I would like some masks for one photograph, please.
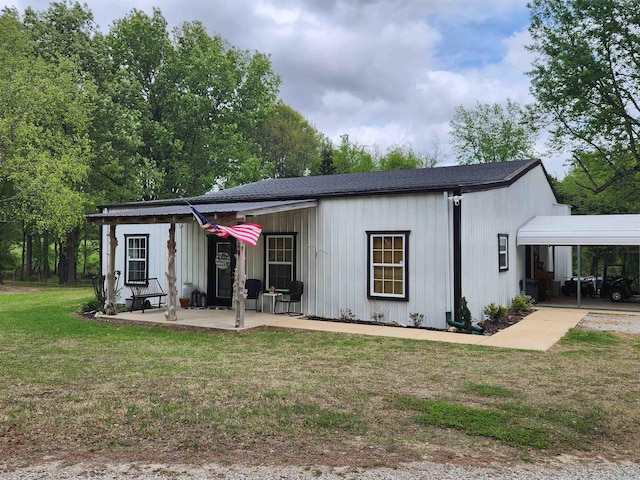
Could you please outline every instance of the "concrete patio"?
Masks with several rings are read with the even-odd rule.
[[[466,344],[493,347],[546,351],[564,336],[568,330],[576,326],[590,310],[571,308],[547,308],[541,307],[518,323],[491,336],[461,334],[422,329],[314,320],[310,320],[304,317],[293,317],[261,312],[245,311],[245,328],[235,328],[235,311],[226,309],[178,309],[178,321],[167,321],[164,316],[164,309],[158,309],[121,313],[116,316],[99,315],[100,318],[111,321],[131,324],[164,326],[174,328],[212,330],[234,332],[249,331],[258,327],[269,328],[281,328],[353,334]]]

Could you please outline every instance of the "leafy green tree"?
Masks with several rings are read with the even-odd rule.
[[[0,175],[11,193],[11,202],[3,203],[4,213],[22,219],[26,233],[49,232],[61,239],[81,224],[84,201],[82,189],[87,177],[92,155],[89,133],[94,106],[92,102],[94,85],[82,75],[76,64],[64,58],[48,60],[35,55],[35,45],[14,10],[5,10],[0,18]]]
[[[624,214],[637,213],[640,209],[640,173],[627,176],[616,182],[616,188],[608,189],[598,193],[593,192],[593,182],[601,182],[608,177],[609,173],[605,165],[601,163],[598,155],[594,153],[581,155],[580,162],[576,162],[563,179],[554,185],[560,202],[572,205],[574,214],[600,215],[613,214]],[[588,172],[581,168],[583,164],[592,165]]]
[[[314,127],[299,113],[283,102],[279,102],[272,113],[257,130],[256,143],[264,163],[265,171],[271,177],[289,177],[302,176],[308,173],[313,165],[318,163],[320,157],[321,145],[320,135]]]
[[[485,104],[478,102],[474,109],[468,109],[462,106],[458,106],[450,122],[453,148],[459,158],[459,162],[463,164],[500,162],[534,157],[533,149],[537,136],[537,129],[528,119],[526,110],[517,103],[508,98],[506,107],[496,104]]]
[[[335,169],[333,157],[333,145],[330,139],[323,137],[321,150],[320,157],[320,162],[314,172],[314,174],[323,175],[329,175],[335,173]]]
[[[344,173],[367,172],[377,170],[372,153],[369,152],[366,147],[350,141],[348,134],[342,134],[340,144],[333,152],[333,165],[335,169],[335,173]]]
[[[532,89],[542,119],[551,126],[553,144],[559,149],[573,151],[572,161],[583,173],[586,180],[584,186],[596,194],[640,172],[640,87],[638,46],[640,42],[640,10],[636,1],[624,0],[531,0],[529,4],[531,15],[530,33],[532,38],[530,49],[537,57],[531,72]]]
[[[280,78],[273,73],[267,56],[234,48],[221,38],[209,36],[200,22],[185,23],[170,36],[166,29],[166,21],[158,9],[154,9],[153,17],[135,10],[129,16],[115,22],[107,40],[116,71],[128,78],[125,83],[127,96],[117,100],[123,107],[138,112],[141,134],[141,142],[137,152],[139,169],[137,173],[144,199],[165,198],[203,194],[215,184],[223,184],[255,175],[253,134],[270,115],[277,95]]]
[[[409,145],[394,145],[387,150],[387,152],[378,159],[377,163],[380,170],[412,169],[419,168],[431,167],[435,166],[437,160],[433,157],[426,155],[422,155],[413,150]]]
[[[96,38],[102,38],[94,21],[93,13],[85,5],[67,0],[59,2],[52,2],[46,10],[41,12],[36,11],[29,7],[25,9],[22,21],[34,42],[34,49],[38,56],[48,61],[54,61],[59,57],[63,57],[74,62],[80,70],[94,74],[101,70],[104,58],[101,51],[96,48]]]

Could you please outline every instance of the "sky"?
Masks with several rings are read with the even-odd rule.
[[[201,20],[210,35],[219,34],[236,47],[270,54],[273,69],[282,79],[280,94],[282,100],[300,113],[322,133],[336,142],[345,134],[356,143],[383,151],[391,145],[406,144],[418,152],[433,153],[436,145],[443,165],[458,163],[451,149],[449,123],[457,106],[472,108],[479,102],[506,104],[507,97],[523,105],[532,102],[526,71],[531,70],[532,54],[525,49],[530,40],[528,32],[529,14],[524,0],[159,0],[86,0],[100,29],[106,32],[114,20],[124,17],[135,8],[151,14],[153,7],[159,7],[171,28],[192,20]],[[562,176],[565,169],[563,158],[549,155],[541,138],[536,152],[551,175]],[[0,0],[0,5],[17,7],[21,14],[28,5],[38,11],[47,9],[50,2],[42,0]]]

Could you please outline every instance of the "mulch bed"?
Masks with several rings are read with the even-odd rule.
[[[521,320],[528,315],[534,311],[532,310],[529,312],[523,313],[521,314],[509,313],[503,318],[499,320],[495,320],[487,319],[482,326],[483,326],[485,335],[492,335],[513,325],[517,323]]]

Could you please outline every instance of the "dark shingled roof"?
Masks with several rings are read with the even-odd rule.
[[[429,192],[461,190],[460,192],[478,191],[498,188],[509,185],[526,173],[539,165],[544,169],[540,160],[530,159],[495,163],[451,166],[417,169],[381,171],[332,175],[269,179],[196,197],[105,205],[100,207],[147,207],[182,204],[187,201],[193,204],[208,204],[237,202],[313,199],[360,195]]]
[[[397,170],[318,176],[269,179],[193,198],[195,202],[274,200],[377,194],[385,194],[451,190],[458,189],[462,192],[484,190],[501,187],[512,183],[531,169],[541,164],[540,160],[520,160],[507,162],[404,170]]]

